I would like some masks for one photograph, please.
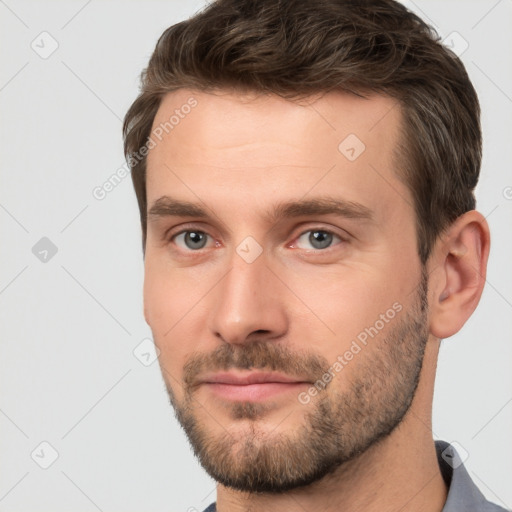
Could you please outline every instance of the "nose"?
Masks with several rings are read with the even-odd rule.
[[[264,251],[256,260],[249,263],[234,251],[229,261],[229,270],[215,288],[212,297],[213,306],[210,312],[209,325],[211,332],[225,342],[233,344],[243,344],[255,340],[272,339],[282,337],[288,331],[288,319],[285,306],[286,294],[286,289],[269,267]]]

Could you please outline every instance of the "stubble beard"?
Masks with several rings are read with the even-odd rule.
[[[345,379],[343,371],[308,404],[297,403],[297,407],[304,407],[303,420],[297,428],[289,431],[263,429],[258,420],[264,418],[268,410],[267,403],[245,402],[230,402],[225,409],[233,422],[244,422],[244,428],[232,432],[225,430],[219,434],[213,432],[222,429],[194,398],[193,377],[205,369],[260,368],[292,373],[306,369],[319,377],[318,369],[330,366],[324,358],[310,355],[301,359],[276,344],[257,341],[241,346],[224,344],[207,358],[191,360],[184,368],[184,397],[180,404],[167,380],[166,385],[176,418],[185,432],[192,448],[206,472],[215,480],[224,486],[250,493],[279,493],[309,485],[333,473],[388,436],[402,421],[410,407],[418,386],[428,334],[427,277],[424,269],[416,300],[408,311],[403,310],[391,323],[385,338],[370,341],[380,346],[366,348],[349,363],[356,365],[350,379],[346,378],[344,390],[339,392],[333,385],[337,379]],[[221,423],[226,421],[223,413]]]

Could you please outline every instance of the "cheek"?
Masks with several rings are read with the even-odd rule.
[[[164,251],[148,251],[145,260],[143,296],[144,294],[144,309],[148,323],[159,335],[162,331],[166,332],[201,298],[201,284],[190,270],[170,266],[169,260]]]
[[[387,311],[392,310],[388,317],[395,318],[396,309],[405,308],[404,302],[409,301],[411,297],[404,293],[406,283],[414,282],[415,277],[408,277],[406,268],[400,275],[374,263],[368,266],[356,265],[340,267],[333,271],[316,272],[304,278],[305,273],[296,274],[291,288],[300,291],[301,304],[296,304],[299,309],[295,312],[303,311],[297,318],[296,332],[303,338],[305,332],[317,350],[322,352],[329,360],[335,360],[337,356],[349,348],[351,343],[359,335],[378,323],[379,333],[378,338],[387,331],[392,322],[386,322],[382,328],[381,315],[386,315]],[[381,263],[385,260],[383,256]]]
[[[175,285],[175,281],[170,280],[157,268],[146,262],[143,293],[144,299],[144,308],[147,321],[155,335],[160,335],[171,327],[174,315],[176,314],[175,304],[177,303],[176,298],[178,290]]]
[[[174,272],[162,271],[154,266],[146,264],[143,290],[145,318],[152,331],[155,344],[161,352],[160,359],[167,363],[170,361],[176,367],[175,362],[181,360],[180,349],[187,345],[182,338],[184,329],[188,325],[187,321],[194,303],[197,303],[197,293],[193,293],[193,287],[186,286],[182,279]]]

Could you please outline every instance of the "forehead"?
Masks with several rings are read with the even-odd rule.
[[[284,99],[276,95],[246,94],[219,90],[213,93],[181,89],[164,96],[153,123],[153,131],[160,129],[163,138],[168,140],[171,133],[178,139],[187,128],[194,131],[194,141],[212,150],[229,148],[255,142],[273,142],[294,144],[299,136],[308,133],[325,137],[325,145],[332,149],[345,133],[355,133],[367,146],[388,142],[390,146],[395,142],[401,119],[400,103],[395,99],[387,96],[374,94],[365,98],[342,92],[333,92],[296,101]],[[318,155],[309,153],[310,158],[315,159]]]
[[[385,209],[400,198],[410,205],[409,192],[397,178],[394,152],[400,136],[401,112],[399,103],[395,99],[380,95],[364,98],[345,93],[333,92],[298,102],[287,100],[275,95],[242,94],[225,91],[210,93],[182,89],[168,94],[163,98],[152,127],[154,146],[148,154],[147,167],[148,208],[161,196],[167,194],[220,208],[224,207],[227,199],[241,207],[250,199],[261,205],[266,201],[273,203],[309,195],[339,192],[344,199]]]

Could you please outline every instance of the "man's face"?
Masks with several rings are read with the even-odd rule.
[[[299,105],[274,96],[249,97],[227,92],[212,94],[181,90],[164,97],[153,126],[155,147],[148,153],[147,182],[148,218],[144,292],[145,315],[160,353],[159,362],[174,410],[204,468],[221,484],[245,491],[280,492],[316,481],[381,440],[400,423],[415,396],[427,337],[426,280],[417,253],[413,197],[398,177],[392,152],[399,139],[400,110],[394,100],[377,95],[368,100],[335,92]],[[243,377],[258,372],[290,377],[293,383],[226,384],[225,376]],[[170,200],[194,204],[196,210],[169,205]]]

